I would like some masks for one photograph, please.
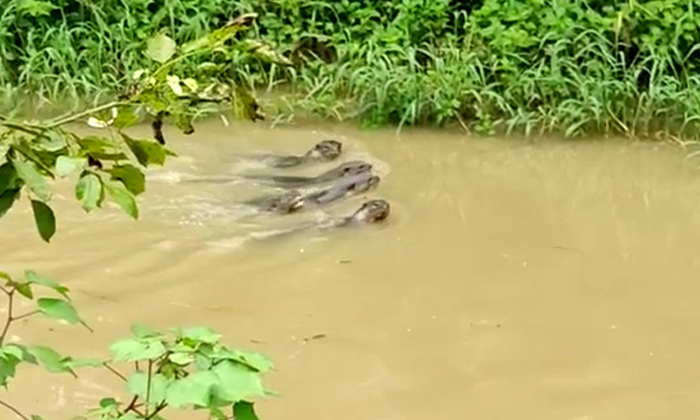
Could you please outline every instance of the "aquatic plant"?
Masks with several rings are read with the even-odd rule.
[[[557,131],[570,135],[613,131],[631,136],[650,136],[659,133],[695,136],[700,94],[698,74],[700,35],[699,0],[640,1],[474,0],[402,0],[383,4],[366,0],[319,1],[315,0],[174,0],[162,4],[152,1],[103,0],[86,4],[77,0],[8,0],[9,5],[0,15],[0,84],[7,99],[17,91],[27,91],[51,100],[99,98],[116,90],[145,59],[139,49],[150,35],[164,29],[180,44],[195,38],[238,12],[258,12],[254,35],[280,47],[293,66],[255,62],[239,56],[230,73],[243,83],[274,93],[280,86],[286,94],[281,97],[272,95],[267,107],[280,121],[306,114],[334,119],[358,119],[368,125],[457,124],[470,131],[489,133],[499,130],[529,133]],[[180,62],[181,68],[195,68],[202,62],[195,59]]]
[[[23,197],[31,204],[36,229],[43,240],[49,243],[57,232],[57,221],[51,206],[51,179],[71,177],[75,178],[75,196],[85,212],[96,211],[108,198],[133,219],[138,219],[137,196],[145,191],[144,169],[152,165],[163,165],[172,152],[165,147],[162,125],[171,122],[187,135],[195,131],[192,119],[204,103],[229,104],[236,115],[255,120],[264,118],[252,93],[229,75],[230,56],[237,55],[284,63],[266,44],[237,40],[236,36],[251,26],[257,16],[251,12],[228,21],[219,28],[187,43],[179,44],[161,32],[145,41],[146,59],[138,71],[130,74],[129,83],[114,100],[80,111],[46,120],[29,121],[5,115],[0,115],[0,220]],[[47,346],[8,342],[8,330],[19,320],[39,315],[89,327],[73,306],[68,288],[29,269],[21,277],[0,271],[0,291],[7,299],[5,323],[0,325],[0,384],[6,388],[22,364],[41,365],[47,372],[76,374],[78,367],[102,367],[123,379],[131,399],[121,402],[111,397],[103,398],[96,409],[83,418],[133,420],[161,419],[163,411],[169,408],[189,408],[206,411],[212,419],[257,420],[252,399],[268,395],[260,377],[273,366],[265,356],[231,348],[220,342],[220,335],[206,327],[195,327],[159,332],[140,325],[132,326],[130,338],[114,342],[110,347],[111,357],[99,360],[85,360],[63,355]],[[144,119],[149,121],[153,129],[153,139],[136,139],[125,133],[126,129]],[[108,131],[110,135],[79,135],[65,127],[74,122],[83,122]],[[208,59],[207,63],[186,73],[178,70],[178,63],[197,57]],[[41,420],[40,416],[26,414],[1,397],[0,404],[24,420]],[[18,299],[34,301],[35,309],[20,314],[16,312]],[[121,373],[115,365],[133,362],[136,370],[129,374]]]

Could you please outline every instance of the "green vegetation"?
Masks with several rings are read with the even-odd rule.
[[[245,14],[187,43],[179,44],[160,32],[144,42],[142,67],[131,76],[118,98],[90,109],[42,121],[28,121],[0,114],[0,218],[6,215],[20,198],[31,203],[35,225],[41,238],[48,243],[60,231],[51,204],[51,179],[75,178],[75,197],[85,212],[96,211],[109,198],[129,216],[138,220],[137,196],[146,190],[144,169],[152,165],[163,165],[172,152],[166,148],[162,128],[164,123],[172,122],[186,135],[194,132],[193,118],[203,103],[230,104],[237,115],[255,120],[260,117],[258,106],[250,92],[228,77],[229,55],[276,60],[274,52],[251,42],[235,40],[236,36],[253,24],[256,14]],[[262,385],[261,376],[272,368],[272,363],[263,355],[230,348],[220,342],[220,335],[206,327],[190,327],[162,332],[154,331],[142,325],[131,326],[132,337],[114,342],[110,347],[111,357],[99,360],[85,360],[59,354],[48,346],[7,341],[10,327],[19,320],[39,315],[89,327],[74,308],[67,287],[29,270],[19,277],[0,271],[0,291],[7,299],[5,320],[0,325],[0,385],[6,388],[21,366],[31,364],[42,366],[47,372],[75,374],[80,367],[103,367],[123,380],[130,397],[123,402],[109,395],[99,401],[99,406],[80,419],[115,420],[137,420],[162,419],[169,409],[186,408],[202,411],[213,419],[257,420],[252,399],[270,394]],[[153,127],[153,139],[134,139],[124,131],[145,118]],[[104,129],[108,135],[80,136],[65,127],[79,121]],[[181,72],[179,63],[200,58],[210,59],[223,56],[221,63]],[[0,406],[23,420],[41,420],[40,416],[26,414],[0,395]],[[35,309],[17,314],[19,299],[33,301]],[[126,375],[116,368],[121,363],[136,367],[132,373]],[[212,74],[210,66],[219,66]]]
[[[147,57],[140,53],[145,41],[157,31],[166,30],[179,44],[194,39],[241,12],[258,12],[255,35],[280,47],[293,66],[254,63],[244,56],[228,57],[237,63],[230,76],[266,92],[285,92],[282,98],[272,94],[270,103],[277,118],[305,114],[338,119],[356,118],[366,124],[459,124],[466,129],[487,133],[495,129],[524,131],[562,131],[568,134],[614,132],[635,136],[650,136],[658,133],[695,136],[700,108],[700,52],[700,0],[632,1],[562,0],[399,0],[387,3],[364,0],[319,1],[315,0],[103,0],[88,2],[77,0],[9,0],[0,17],[0,81],[6,100],[21,90],[52,100],[91,98],[114,94]],[[205,61],[194,59],[181,63],[183,68],[194,68]]]

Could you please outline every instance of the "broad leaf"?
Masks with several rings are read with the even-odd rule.
[[[227,361],[223,361],[212,368],[212,370],[219,378],[219,382],[215,388],[215,395],[222,400],[227,402],[234,403],[250,397],[261,396],[265,396],[265,391],[262,385],[260,375],[256,372],[238,363]]]
[[[133,111],[135,110],[131,107],[120,107],[116,118],[114,122],[113,121],[113,126],[121,130],[130,126],[138,122],[140,117]]]
[[[38,198],[44,201],[50,200],[51,196],[51,192],[47,182],[43,175],[41,174],[33,163],[28,161],[12,160],[13,165],[18,175]]]
[[[90,212],[100,206],[104,198],[104,193],[101,179],[94,173],[85,171],[81,176],[75,188],[75,196],[81,203],[82,207],[86,212]]]
[[[147,55],[156,62],[164,63],[170,59],[175,54],[176,48],[176,43],[169,37],[163,33],[159,33],[147,41]]]
[[[122,137],[127,145],[134,154],[141,165],[146,166],[153,164],[162,166],[164,164],[166,157],[166,151],[160,144],[149,141],[141,140],[136,140],[127,135],[122,133]]]
[[[25,273],[26,282],[29,283],[43,286],[52,289],[63,296],[66,300],[70,300],[68,295],[69,289],[53,280],[40,276],[35,272],[31,270],[27,270]]]
[[[234,359],[251,367],[263,373],[267,372],[274,367],[272,360],[267,357],[263,355],[258,353],[248,352],[240,350],[235,350],[234,352],[237,357]]]
[[[139,195],[145,191],[145,175],[140,169],[130,164],[126,164],[122,165],[117,165],[108,170],[112,177],[112,179],[121,181],[130,192],[135,195]]]
[[[104,361],[97,359],[73,359],[66,363],[67,366],[71,368],[79,368],[86,367],[99,368],[104,367]]]
[[[134,219],[138,219],[139,214],[135,198],[131,192],[119,181],[109,181],[104,184],[107,193],[118,206],[126,213]]]
[[[237,401],[233,406],[233,420],[260,420],[255,412],[253,403],[246,401]]]
[[[88,153],[97,157],[96,154],[109,154],[118,153],[118,148],[115,142],[103,137],[93,136],[87,136],[85,137],[80,137],[76,139],[77,143]]]
[[[20,197],[21,189],[17,188],[19,189],[14,189],[6,190],[0,194],[0,217],[4,216],[12,207],[17,199]]]
[[[176,352],[178,353],[173,353],[169,354],[168,359],[173,363],[182,366],[187,366],[195,360],[195,357],[190,353]]]
[[[50,152],[56,152],[66,148],[67,145],[63,135],[61,133],[53,130],[47,132],[43,135],[35,139],[34,144],[37,149]]]
[[[70,358],[63,357],[53,349],[44,346],[36,345],[26,347],[28,352],[35,357],[39,364],[45,368],[48,372],[55,373],[69,373],[76,376],[72,369],[68,366],[68,362],[70,362]]]
[[[149,384],[149,375],[144,372],[136,372],[127,378],[127,390],[133,394],[139,396],[142,400],[147,401],[152,404],[156,404],[166,399],[166,391],[169,385],[170,381],[161,374],[152,374]]]
[[[64,320],[72,324],[80,323],[81,320],[77,312],[74,308],[71,303],[61,299],[51,298],[41,298],[36,301],[40,312],[47,316],[52,318]]]
[[[191,340],[197,342],[203,342],[211,344],[217,343],[220,339],[221,335],[217,333],[213,330],[207,327],[192,327],[180,331],[179,336],[183,338]]]
[[[79,157],[59,156],[56,161],[55,168],[56,174],[62,177],[65,177],[81,170],[85,167],[86,162],[86,158]]]
[[[208,406],[211,396],[213,386],[220,380],[213,372],[207,371],[200,371],[191,374],[184,378],[171,382],[166,391],[166,402],[171,406],[177,408],[183,408],[191,405],[203,407]]]
[[[2,193],[12,186],[17,175],[14,167],[11,162],[4,162],[0,167],[0,193]]]
[[[7,387],[8,381],[15,377],[16,371],[16,367],[22,362],[21,358],[16,356],[12,354],[5,353],[5,354],[0,355],[0,386]]]
[[[114,362],[132,362],[159,358],[166,352],[166,348],[160,340],[155,337],[150,339],[126,339],[117,341],[111,344],[109,348],[113,355]]]
[[[43,202],[35,200],[31,200],[31,204],[33,212],[36,227],[40,236],[44,241],[49,242],[56,232],[56,219],[53,210],[48,205]]]
[[[130,329],[133,335],[138,338],[142,339],[153,338],[159,338],[163,336],[163,334],[146,326],[142,324],[133,324]]]
[[[33,300],[34,295],[30,284],[25,282],[23,283],[15,283],[14,285],[15,289],[19,294],[28,299]]]

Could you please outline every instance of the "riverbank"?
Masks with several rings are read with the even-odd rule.
[[[241,60],[234,77],[277,99],[265,102],[269,118],[285,122],[298,115],[342,121],[353,120],[367,126],[396,125],[457,125],[472,132],[484,134],[499,132],[585,134],[613,133],[636,137],[696,137],[700,105],[700,57],[693,46],[700,43],[700,27],[691,17],[700,2],[616,2],[613,6],[595,2],[568,2],[521,0],[504,3],[491,0],[468,2],[406,0],[379,8],[369,1],[327,2],[274,0],[229,2],[178,0],[159,10],[154,5],[106,1],[99,7],[71,0],[60,10],[47,3],[29,9],[26,3],[13,0],[0,23],[6,34],[1,36],[0,98],[5,107],[16,106],[19,97],[36,97],[75,105],[85,98],[108,97],[123,87],[127,77],[144,64],[144,41],[157,30],[165,30],[180,44],[223,24],[231,16],[252,10],[260,15],[252,35],[272,44],[294,64],[290,67]],[[202,62],[184,62],[184,68],[194,68]]]

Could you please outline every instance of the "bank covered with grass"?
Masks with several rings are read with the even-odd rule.
[[[8,0],[9,6],[0,11],[0,86],[4,103],[12,103],[20,91],[52,100],[114,95],[143,61],[143,44],[155,31],[166,30],[178,43],[193,39],[241,12],[259,12],[256,35],[271,43],[295,65],[286,67],[242,60],[232,76],[265,92],[286,92],[271,105],[279,114],[300,113],[339,119],[355,119],[370,125],[456,124],[484,134],[499,129],[522,132],[559,131],[570,134],[612,132],[646,136],[660,132],[695,134],[700,107],[700,0],[629,1],[499,0],[397,0],[392,2],[371,0],[97,0]]]

